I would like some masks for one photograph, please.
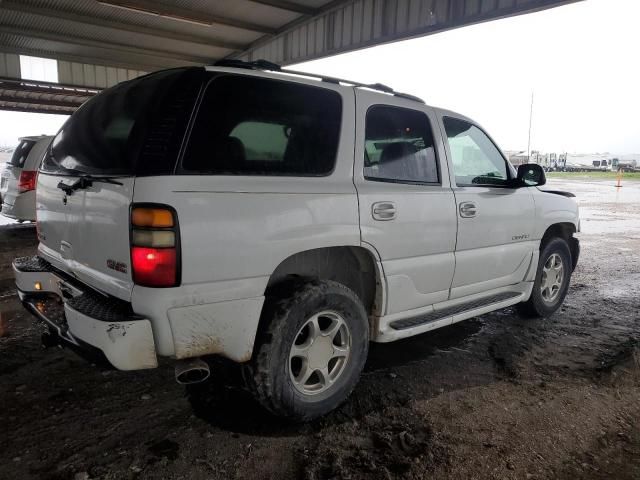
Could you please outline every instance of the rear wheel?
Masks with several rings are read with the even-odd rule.
[[[329,281],[316,281],[300,285],[289,292],[286,298],[274,299],[265,308],[263,320],[267,326],[258,340],[247,378],[248,384],[256,399],[266,408],[274,414],[302,421],[307,421],[327,413],[342,403],[355,387],[368,354],[369,330],[366,312],[361,302],[355,293],[340,283]]]
[[[551,316],[562,305],[568,289],[572,272],[572,262],[570,249],[566,241],[561,238],[553,238],[545,244],[540,253],[540,258],[532,293],[528,301],[518,305],[519,314],[529,317],[537,316],[544,317]]]

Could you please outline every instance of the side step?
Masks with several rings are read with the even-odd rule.
[[[508,300],[520,296],[521,292],[505,292],[488,297],[482,298],[440,310],[437,310],[421,316],[399,320],[389,323],[391,327],[396,330],[403,330],[419,326],[461,313]]]

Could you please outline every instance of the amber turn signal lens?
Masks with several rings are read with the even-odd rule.
[[[141,227],[157,227],[161,228],[174,226],[174,221],[172,212],[170,210],[154,208],[133,208],[131,216],[131,220],[133,225]]]

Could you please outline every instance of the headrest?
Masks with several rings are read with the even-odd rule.
[[[380,164],[392,162],[408,156],[413,155],[417,153],[417,149],[412,143],[408,142],[395,142],[387,145],[383,150],[380,156]]]

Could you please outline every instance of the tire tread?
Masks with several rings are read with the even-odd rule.
[[[274,353],[274,342],[279,338],[283,338],[287,326],[286,314],[298,304],[307,301],[311,296],[322,295],[331,287],[340,290],[362,308],[362,314],[366,317],[366,313],[359,299],[355,293],[343,284],[328,280],[309,280],[295,282],[287,292],[280,294],[285,296],[267,298],[263,312],[265,325],[261,332],[259,331],[256,340],[256,347],[253,360],[248,364],[245,379],[246,385],[257,401],[267,410],[277,416],[292,418],[298,420],[308,420],[309,416],[302,412],[292,414],[291,410],[285,407],[280,400],[279,395],[272,383],[270,374],[272,361],[276,360]],[[353,384],[348,393],[350,394],[356,384]]]

